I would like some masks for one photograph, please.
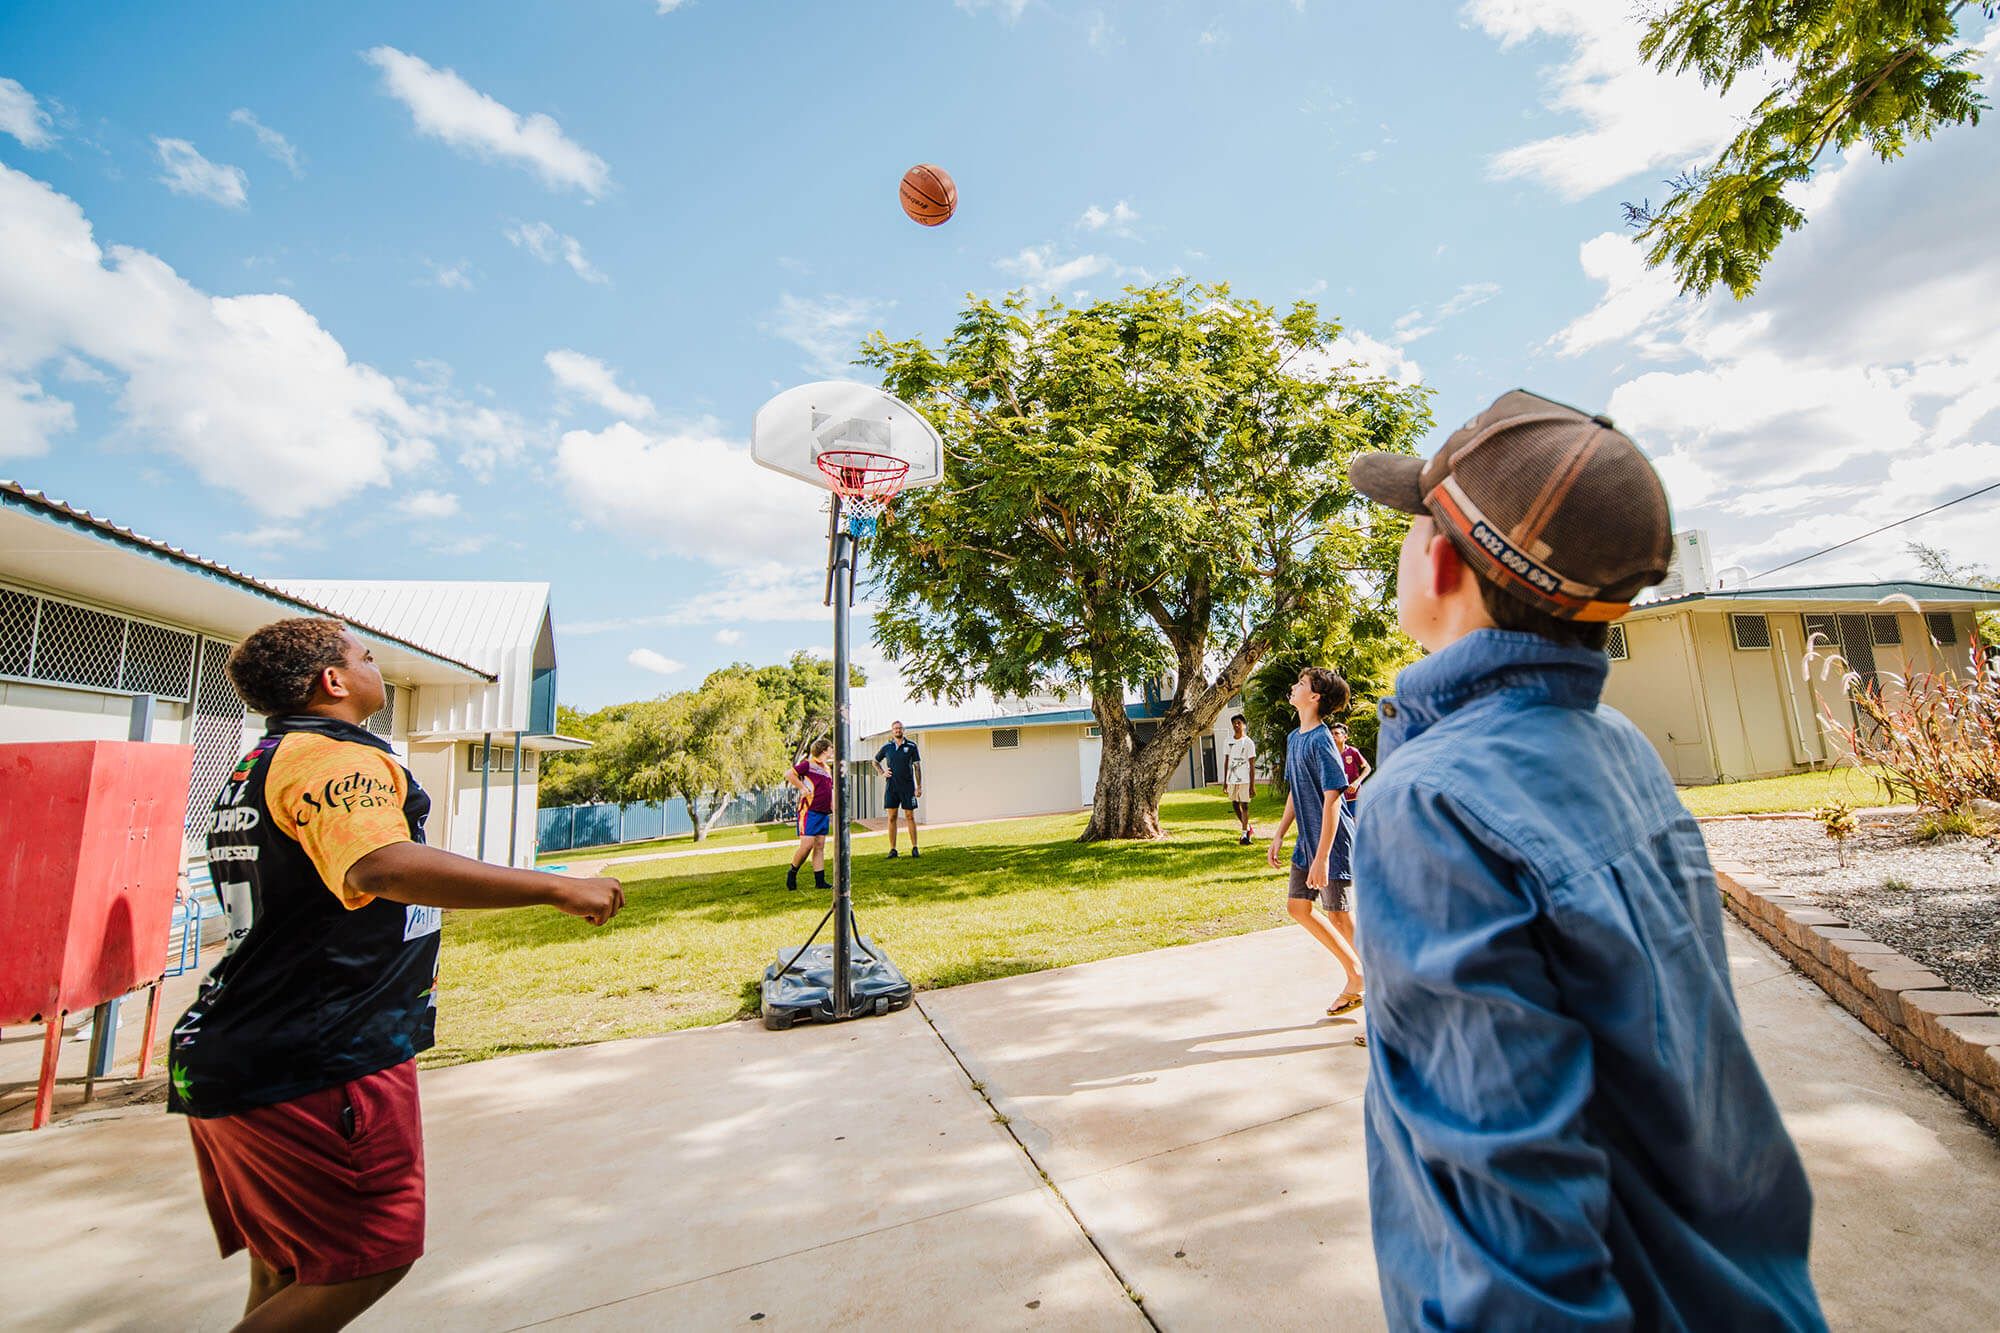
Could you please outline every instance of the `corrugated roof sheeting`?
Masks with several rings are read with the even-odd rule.
[[[433,736],[474,736],[525,731],[529,725],[537,648],[548,617],[549,585],[545,583],[410,581],[285,580],[282,585],[299,596],[308,596],[355,618],[393,626],[401,633],[474,663],[500,679],[488,687],[425,690],[409,723],[412,733]]]

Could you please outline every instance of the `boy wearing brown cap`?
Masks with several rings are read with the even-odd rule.
[[[1350,480],[1363,495],[1415,516],[1399,557],[1398,621],[1431,655],[1400,673],[1395,696],[1380,702],[1379,768],[1361,805],[1354,864],[1361,953],[1369,981],[1370,1076],[1366,1111],[1371,1217],[1385,1309],[1394,1328],[1635,1327],[1825,1327],[1806,1266],[1811,1200],[1803,1169],[1748,1047],[1730,985],[1716,887],[1700,833],[1647,740],[1627,719],[1600,704],[1608,624],[1666,572],[1672,537],[1666,494],[1648,460],[1609,421],[1517,389],[1454,432],[1431,460],[1375,453],[1356,459]]]

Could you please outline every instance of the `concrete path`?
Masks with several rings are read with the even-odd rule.
[[[488,1062],[424,1076],[432,1200],[430,1254],[362,1327],[427,1329],[819,1327],[1060,1328],[1379,1328],[1367,1231],[1360,1105],[1366,1066],[1350,1021],[1319,1017],[1339,982],[1331,961],[1301,932],[1289,928],[924,995],[921,1012],[775,1035],[748,1023]],[[1830,1318],[1841,1328],[2000,1328],[1991,1270],[2000,1251],[2000,1146],[1960,1108],[1733,925],[1731,955],[1752,1037],[1806,1157],[1817,1195],[1814,1265]],[[215,1260],[182,1127],[148,1107],[0,1138],[0,1194],[9,1204],[0,1267],[9,1327],[41,1329],[227,1328],[240,1301],[243,1263]]]

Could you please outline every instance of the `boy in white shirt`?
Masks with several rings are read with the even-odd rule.
[[[1250,845],[1255,837],[1250,818],[1250,804],[1255,794],[1254,760],[1257,754],[1256,743],[1248,736],[1244,715],[1236,714],[1231,719],[1233,738],[1224,745],[1224,783],[1241,830],[1240,845]]]

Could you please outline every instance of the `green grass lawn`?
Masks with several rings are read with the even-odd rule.
[[[1773,778],[1680,789],[1681,801],[1697,816],[1812,810],[1837,799],[1855,807],[1888,804],[1891,798],[1867,770],[1843,767],[1834,769],[1797,773]]]
[[[612,844],[539,854],[536,865],[558,865],[663,851],[689,850],[696,846],[691,832],[661,839],[624,844]],[[729,827],[714,831],[699,844],[702,848],[782,842],[792,845],[797,840],[797,827],[791,820],[772,823]],[[856,823],[851,826],[855,832],[863,831],[866,826]]]
[[[878,839],[856,844],[855,909],[859,924],[921,989],[950,986],[1241,933],[1283,923],[1283,877],[1265,864],[1263,842],[1240,847],[1227,801],[1217,792],[1170,792],[1161,813],[1173,836],[1159,843],[1079,845],[1083,813],[925,832],[922,859],[889,861]],[[781,949],[801,945],[829,905],[824,895],[783,888],[788,847],[760,847],[712,857],[668,859],[613,867],[628,893],[623,913],[601,930],[546,910],[450,914],[444,934],[438,1046],[424,1058],[430,1066],[710,1024],[755,1013],[762,970]],[[1257,814],[1260,833],[1273,828],[1282,806],[1260,792]]]

